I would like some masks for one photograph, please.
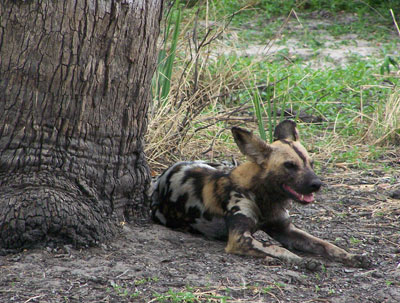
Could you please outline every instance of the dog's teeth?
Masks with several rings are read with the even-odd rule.
[[[301,195],[301,200],[304,200],[304,195]]]

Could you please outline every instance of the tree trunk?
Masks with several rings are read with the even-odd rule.
[[[133,219],[146,214],[144,202],[145,190],[149,181],[149,173],[143,151],[143,138],[147,125],[147,111],[150,98],[150,85],[156,62],[156,41],[159,31],[162,0],[109,0],[39,1],[5,0],[0,3],[0,244],[3,249],[27,247],[40,243],[53,242],[72,243],[77,246],[92,245],[109,238],[117,233],[119,222]]]

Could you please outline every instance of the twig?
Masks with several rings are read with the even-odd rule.
[[[213,147],[214,147],[215,141],[220,135],[220,134],[226,130],[226,128],[223,128],[219,130],[217,134],[216,134],[212,140],[210,145],[208,149],[202,152],[202,154],[205,154],[211,151],[212,151]]]
[[[394,14],[392,9],[390,9],[391,14],[395,25],[398,33],[400,37],[400,30],[395,18]]]
[[[331,302],[330,300],[322,298],[314,298],[316,299],[307,300],[309,301],[304,301],[304,303],[315,302],[327,302],[327,303]]]
[[[23,302],[26,303],[27,303],[31,301],[45,296],[44,293],[43,295],[39,295],[32,297],[25,301]]]
[[[178,87],[179,88],[185,72],[188,67],[193,61],[192,50],[191,52],[192,47],[191,40],[193,40],[195,54],[194,63],[194,71],[193,82],[194,80],[193,89],[193,94],[197,92],[198,88],[198,81],[199,77],[198,64],[200,56],[200,50],[206,46],[210,44],[215,40],[216,40],[225,32],[232,20],[234,16],[240,12],[244,8],[232,14],[227,18],[228,20],[223,27],[207,40],[213,30],[212,28],[207,28],[207,31],[204,36],[201,42],[199,44],[197,35],[198,17],[200,9],[197,10],[194,25],[192,37],[188,39],[190,51],[190,55],[191,57],[189,61],[186,65],[181,75]],[[185,98],[182,98],[178,104],[178,108],[180,108]],[[177,99],[179,90],[178,88],[175,99]]]
[[[274,299],[278,301],[276,302],[281,302],[276,295],[271,292],[267,292],[265,293],[273,297],[274,298],[276,298]]]
[[[125,270],[124,272],[119,275],[115,277],[117,279],[126,274],[129,270],[129,269]]]
[[[380,238],[387,242],[397,247],[400,247],[400,245],[396,243],[394,243],[394,242],[390,240],[385,238],[386,237],[382,237]]]
[[[357,0],[367,6],[371,9],[375,11],[382,19],[386,19],[385,18],[380,12],[370,5],[364,1],[362,0]]]
[[[288,24],[290,18],[294,11],[293,9],[292,9],[289,14],[286,18],[282,25],[280,27],[277,31],[275,35],[268,41],[263,50],[263,51],[267,50],[267,54],[269,52],[272,47],[274,42],[282,32],[283,28]]]
[[[243,105],[238,107],[229,112],[223,112],[218,115],[212,117],[208,117],[199,121],[199,123],[203,123],[211,120],[214,121],[210,123],[204,126],[203,126],[196,128],[194,132],[197,132],[212,126],[219,122],[224,121],[254,121],[254,117],[238,117],[234,116],[232,117],[235,113],[249,109],[250,107],[252,107],[245,104]]]

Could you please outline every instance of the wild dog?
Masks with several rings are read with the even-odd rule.
[[[168,227],[183,229],[217,239],[227,239],[226,252],[241,255],[249,255],[270,258],[277,258],[287,262],[303,265],[312,269],[319,266],[320,262],[304,259],[289,250],[296,250],[323,256],[350,266],[361,267],[369,267],[369,261],[365,256],[352,254],[330,243],[315,237],[295,227],[291,220],[288,210],[293,200],[305,205],[314,201],[314,193],[320,189],[322,183],[313,170],[313,162],[306,150],[301,144],[295,122],[286,120],[277,125],[274,132],[275,142],[268,144],[247,130],[237,127],[232,128],[233,137],[240,151],[250,160],[228,172],[224,172],[200,161],[176,163],[159,176],[154,184],[151,199],[151,208],[153,220]],[[285,248],[275,245],[265,245],[253,237],[253,233],[258,230],[262,230],[282,244]]]

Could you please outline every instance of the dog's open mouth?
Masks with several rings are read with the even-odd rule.
[[[310,203],[314,201],[314,195],[313,193],[307,194],[302,194],[297,192],[289,186],[285,184],[283,184],[283,189],[287,192],[294,198],[301,203],[306,204]]]

